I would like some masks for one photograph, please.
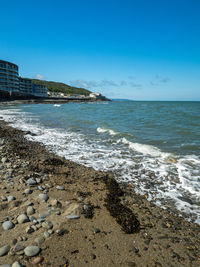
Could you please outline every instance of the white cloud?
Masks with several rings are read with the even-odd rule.
[[[70,84],[71,85],[76,87],[91,88],[101,87],[112,86],[116,87],[120,85],[114,82],[115,81],[105,79],[101,81],[88,81],[80,79],[76,80],[73,80],[69,82]]]
[[[36,74],[35,78],[36,76],[36,79],[42,80],[46,77],[42,76],[44,75]]]

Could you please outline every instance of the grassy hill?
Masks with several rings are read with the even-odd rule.
[[[61,92],[67,94],[76,94],[85,95],[87,96],[92,92],[83,88],[79,88],[67,85],[67,84],[57,82],[41,80],[36,79],[32,79],[32,83],[33,82],[37,84],[41,84],[47,86],[49,91],[52,92]]]

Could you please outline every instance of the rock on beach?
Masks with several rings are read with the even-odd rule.
[[[5,255],[9,252],[11,247],[8,245],[6,245],[0,248],[0,257],[4,256]]]
[[[5,221],[2,225],[3,229],[5,230],[9,230],[13,228],[14,228],[15,225],[10,221]]]
[[[29,218],[24,214],[22,214],[18,216],[17,219],[18,223],[20,224],[25,223],[29,221]]]
[[[36,256],[38,253],[39,255],[40,249],[38,246],[29,246],[25,248],[24,251],[25,255],[31,257]]]
[[[43,201],[47,201],[49,198],[47,194],[42,194],[44,193],[40,194],[39,195],[39,199]]]
[[[17,261],[13,263],[12,266],[13,267],[22,267],[22,265]]]

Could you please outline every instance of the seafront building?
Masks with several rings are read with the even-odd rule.
[[[9,93],[14,92],[19,92],[19,80],[18,67],[17,65],[6,61],[0,60],[0,90],[4,91],[8,91]]]
[[[13,63],[1,60],[0,61],[0,92],[6,92],[10,94],[10,95],[14,94],[18,94],[24,96],[44,97],[48,97],[48,89],[46,86],[39,84],[34,83],[31,79],[25,78],[20,77],[18,71],[19,69],[17,65]]]
[[[31,79],[27,78],[25,78],[19,77],[19,81],[20,91],[21,92],[24,94],[31,95],[39,97],[48,97],[47,90],[48,92],[48,88],[46,86],[39,84],[35,84]]]

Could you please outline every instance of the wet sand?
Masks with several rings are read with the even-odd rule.
[[[200,266],[200,226],[189,222],[182,218],[170,213],[168,209],[164,210],[147,201],[145,197],[134,193],[134,184],[117,184],[112,173],[107,173],[88,168],[52,154],[43,145],[33,142],[27,141],[24,136],[26,133],[8,126],[8,124],[1,120],[0,127],[0,255],[2,247],[7,246],[6,254],[0,257],[0,264],[12,264],[16,261],[20,262],[22,266],[72,266],[76,267],[87,266],[105,266],[109,267],[120,266],[172,266]],[[29,246],[39,247],[39,251],[33,256],[26,255],[25,249]],[[7,220],[13,224],[13,229],[3,230],[3,225]],[[23,214],[29,218],[22,223],[18,217]],[[49,199],[43,200],[41,194],[45,195]]]

